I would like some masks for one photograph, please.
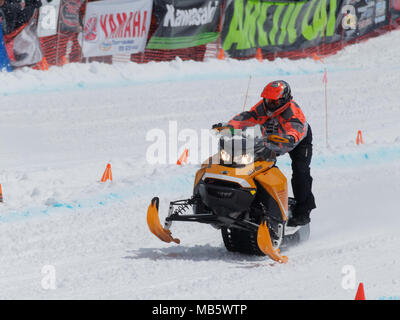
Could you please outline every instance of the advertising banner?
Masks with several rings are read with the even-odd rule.
[[[221,37],[223,49],[234,57],[254,55],[257,48],[271,52],[299,50],[316,46],[324,42],[326,43],[339,41],[341,37],[337,29],[341,21],[337,19],[341,9],[342,0],[316,0],[289,2],[267,2],[256,0],[227,0],[223,28]]]
[[[192,47],[205,44],[217,40],[218,36],[218,28],[220,21],[222,0],[154,0],[154,11],[156,18],[158,27],[148,43],[147,48],[152,49],[175,49]]]
[[[60,14],[59,27],[59,32],[79,32],[81,23],[80,19],[80,14],[81,6],[84,4],[85,0],[61,0]]]
[[[41,44],[39,38],[37,34],[36,26],[34,16],[22,29],[17,35],[12,37],[6,44],[7,52],[13,67],[21,67],[31,65],[33,65],[42,60],[43,56],[41,49]]]
[[[343,41],[351,40],[366,34],[389,23],[389,0],[344,0],[341,12],[341,18],[342,22],[341,27],[343,34]]]
[[[144,51],[151,21],[152,7],[152,0],[115,0],[111,1],[103,1],[89,2],[86,8],[82,44],[82,50],[84,57],[104,56],[118,54],[132,54]]]
[[[37,28],[37,35],[40,37],[45,37],[54,35],[57,33],[58,19],[60,4],[60,0],[50,0],[50,2],[46,0],[42,0],[42,5],[39,10],[39,14]]]
[[[400,0],[391,0],[391,16],[392,20],[395,20],[400,19]]]

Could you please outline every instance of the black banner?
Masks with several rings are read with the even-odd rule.
[[[340,40],[341,36],[337,31],[337,26],[341,23],[337,18],[340,12],[342,0],[316,0],[279,3],[281,2],[266,2],[254,0],[228,0],[222,32],[222,46],[232,57],[253,55],[258,47],[270,52],[298,50],[316,46],[324,41],[328,43]]]
[[[340,41],[349,41],[390,23],[390,1],[400,10],[400,4],[400,0],[315,0],[291,2],[274,2],[255,0],[228,0],[222,32],[222,46],[232,57],[253,56],[258,48],[268,52],[295,51],[315,47],[324,43],[332,43]]]
[[[220,21],[222,0],[154,0],[154,11],[156,18],[158,27],[148,43],[147,48],[154,49],[174,49],[191,47],[205,44],[214,41],[218,38],[218,26]]]
[[[60,8],[59,25],[59,32],[80,32],[80,10],[85,0],[61,0]]]
[[[343,41],[351,40],[366,34],[389,23],[389,0],[344,0],[340,18],[343,22],[340,26],[343,34]]]

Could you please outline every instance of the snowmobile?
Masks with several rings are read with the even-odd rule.
[[[287,222],[291,215],[291,209],[295,203],[294,199],[288,197],[288,190],[287,179],[276,165],[277,159],[276,145],[289,144],[289,140],[276,134],[265,137],[261,134],[255,134],[254,129],[250,135],[247,129],[234,134],[229,130],[225,129],[218,132],[219,137],[218,152],[205,161],[195,175],[193,194],[191,198],[170,202],[169,211],[163,227],[159,218],[159,197],[153,198],[147,212],[147,221],[150,231],[162,241],[180,243],[179,239],[173,237],[170,229],[173,221],[181,221],[205,223],[221,230],[224,246],[230,251],[254,255],[265,255],[280,263],[286,263],[289,259],[280,253],[280,248],[309,239],[310,229],[309,224],[300,227],[288,227]],[[193,214],[187,214],[189,208],[193,208]]]

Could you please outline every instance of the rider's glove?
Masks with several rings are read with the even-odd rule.
[[[294,145],[295,143],[295,138],[293,136],[289,135],[287,137],[289,141],[290,146],[291,145]]]
[[[212,129],[215,130],[219,130],[223,127],[223,123],[218,123],[213,125],[212,124]]]
[[[267,135],[267,138],[268,142],[278,145],[283,144],[283,145],[291,147],[292,146],[295,144],[295,139],[293,136],[289,135],[275,135],[269,134],[271,135]]]
[[[290,147],[294,146],[295,142],[295,140],[294,136],[290,135],[283,135],[283,138],[287,139],[290,142],[286,143],[285,142],[286,146]]]
[[[295,139],[293,136],[289,135],[268,135],[266,146],[270,149],[276,152],[277,156],[279,156],[287,152],[289,152],[294,148],[295,144]]]
[[[218,123],[213,125],[212,124],[212,129],[217,131],[221,131],[227,129],[229,129],[232,135],[233,133],[234,135],[235,130],[233,126],[227,123]]]

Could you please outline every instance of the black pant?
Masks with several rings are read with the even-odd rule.
[[[312,209],[316,208],[315,200],[312,191],[312,182],[313,180],[310,174],[310,165],[312,157],[312,133],[311,128],[309,125],[308,128],[307,135],[289,154],[292,161],[292,181],[291,179],[294,197],[296,201],[294,212],[295,215],[302,214],[312,210]]]

